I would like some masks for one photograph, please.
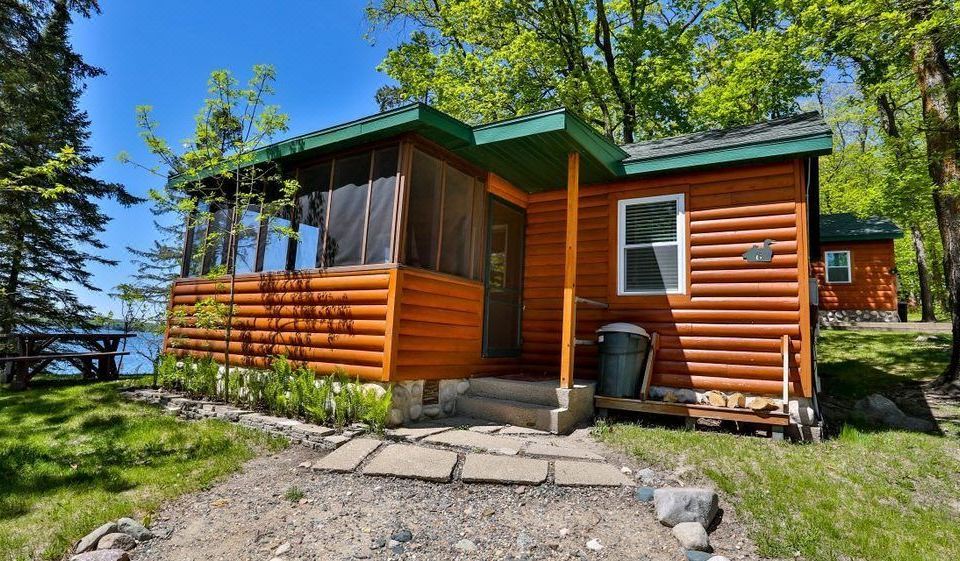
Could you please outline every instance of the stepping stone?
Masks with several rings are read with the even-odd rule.
[[[453,430],[424,438],[422,442],[480,450],[507,455],[516,455],[523,444],[522,441],[505,437],[474,432],[467,430]]]
[[[524,454],[563,458],[604,461],[604,457],[585,449],[563,446],[557,446],[532,442],[528,442],[523,449]]]
[[[330,436],[334,434],[335,430],[331,428],[317,425],[307,424],[301,424],[303,425],[294,426],[291,430],[295,433],[320,437]]]
[[[457,460],[457,454],[453,452],[402,444],[393,444],[388,446],[368,463],[361,472],[365,475],[390,476],[404,478],[410,478],[438,482],[449,482]]]
[[[416,441],[428,436],[448,431],[451,427],[404,427],[386,431],[386,437],[397,440],[404,440],[412,442]]]
[[[500,425],[477,425],[475,426],[471,426],[467,429],[473,432],[490,434],[495,433],[504,427]]]
[[[634,484],[617,468],[609,464],[589,462],[564,461],[558,460],[555,464],[555,483],[560,486],[624,486]]]
[[[538,485],[546,481],[548,469],[548,462],[544,460],[500,456],[487,454],[467,454],[463,468],[461,478],[464,482],[479,483],[523,484]]]
[[[346,436],[340,435],[334,435],[328,436],[323,438],[323,441],[327,444],[331,445],[335,448],[337,448],[351,440],[351,438]]]
[[[341,446],[313,464],[313,469],[318,471],[345,472],[351,472],[357,468],[364,459],[380,446],[381,441],[373,439],[363,438],[357,438]]]
[[[551,434],[549,432],[533,428],[516,426],[508,426],[500,430],[498,434],[509,435],[538,435],[547,436]]]

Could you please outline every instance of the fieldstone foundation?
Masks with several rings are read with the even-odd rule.
[[[450,416],[455,413],[457,398],[468,391],[471,383],[466,379],[440,380],[436,403],[430,403],[424,404],[424,380],[405,381],[393,383],[391,408],[388,418],[388,426],[394,427],[413,422]]]
[[[825,310],[821,309],[819,312],[819,322],[821,326],[828,326],[862,322],[874,322],[895,323],[900,321],[896,310]]]

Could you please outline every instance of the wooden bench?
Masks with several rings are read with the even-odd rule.
[[[33,377],[44,370],[52,363],[58,361],[68,362],[77,367],[84,379],[115,380],[119,377],[119,370],[115,358],[122,356],[129,355],[130,351],[91,351],[72,353],[47,353],[30,356],[20,356],[0,357],[0,365],[8,363],[12,364],[13,368],[12,386],[16,389],[21,389],[27,386]]]

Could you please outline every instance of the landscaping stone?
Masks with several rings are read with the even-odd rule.
[[[730,559],[724,556],[720,556],[718,555],[716,556],[711,557],[706,561],[730,561]]]
[[[602,545],[598,539],[590,539],[586,544],[587,548],[592,551],[599,551],[603,549]]]
[[[650,487],[637,487],[634,493],[634,497],[638,500],[642,502],[652,502],[654,498],[654,489]]]
[[[105,550],[117,549],[129,551],[135,548],[137,544],[136,540],[128,534],[120,532],[106,534],[100,539],[96,549]]]
[[[404,440],[412,442],[417,441],[423,438],[448,431],[451,427],[444,427],[417,427],[413,428],[403,427],[386,431],[386,437],[397,440]]]
[[[337,448],[351,440],[351,438],[346,436],[340,435],[334,435],[330,436],[324,437],[323,442],[335,448]]]
[[[645,468],[636,472],[636,477],[643,483],[649,485],[657,481],[657,477],[656,472],[650,468]]]
[[[117,522],[118,530],[132,537],[139,542],[147,541],[155,537],[152,532],[134,519],[125,517],[119,519]]]
[[[549,432],[533,428],[517,426],[505,426],[499,432],[499,434],[506,435],[538,435],[545,436],[550,434]]]
[[[703,488],[661,488],[654,491],[654,499],[657,520],[670,528],[684,522],[698,522],[705,528],[710,526],[718,510],[718,497],[715,491]]]
[[[274,555],[278,557],[283,555],[289,552],[293,548],[289,542],[285,542],[277,547],[274,551]]]
[[[588,450],[573,447],[559,446],[537,443],[528,443],[522,450],[526,454],[552,457],[604,461],[603,457]]]
[[[100,539],[107,534],[115,533],[119,530],[117,524],[113,522],[109,522],[102,525],[85,536],[77,543],[74,549],[75,553],[83,553],[95,549]]]
[[[69,561],[130,561],[129,553],[121,549],[112,549],[110,550],[95,550],[71,556]]]
[[[457,550],[466,553],[475,553],[478,549],[474,542],[468,539],[462,539],[455,543],[453,547]]]
[[[557,460],[555,464],[555,481],[557,485],[564,486],[612,486],[631,485],[632,481],[621,473],[615,466],[600,463],[567,461]]]
[[[463,467],[461,478],[464,482],[473,483],[490,483],[539,485],[547,479],[548,461],[541,460],[485,454],[467,454]]]
[[[345,472],[352,472],[375,450],[380,446],[381,441],[367,438],[357,438],[343,445],[322,458],[313,463],[312,469],[320,471]]]
[[[420,479],[429,481],[446,482],[450,480],[457,461],[457,455],[453,452],[402,444],[393,444],[388,446],[370,461],[362,470],[363,475],[376,475]]]
[[[682,522],[673,527],[672,532],[683,548],[690,550],[705,551],[710,551],[709,538],[705,529],[699,522]]]
[[[405,543],[410,541],[414,538],[412,533],[409,529],[403,528],[393,534],[392,539],[397,542],[401,543]]]
[[[872,394],[854,403],[854,410],[865,418],[868,422],[900,429],[923,432],[931,431],[935,428],[934,424],[927,420],[906,415],[893,401],[879,394]]]
[[[685,554],[687,561],[708,561],[712,557],[710,553],[708,553],[696,550],[687,550]]]
[[[515,456],[523,445],[522,441],[515,439],[465,430],[452,430],[424,438],[422,442],[473,449],[478,449],[490,452]]]

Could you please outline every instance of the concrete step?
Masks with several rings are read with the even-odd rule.
[[[558,407],[558,382],[552,381],[537,382],[513,380],[495,377],[480,377],[470,379],[470,388],[468,393],[474,396],[513,401],[547,406]]]
[[[550,431],[556,407],[540,404],[468,394],[458,397],[457,402],[457,414],[517,426],[533,428],[546,431]]]

